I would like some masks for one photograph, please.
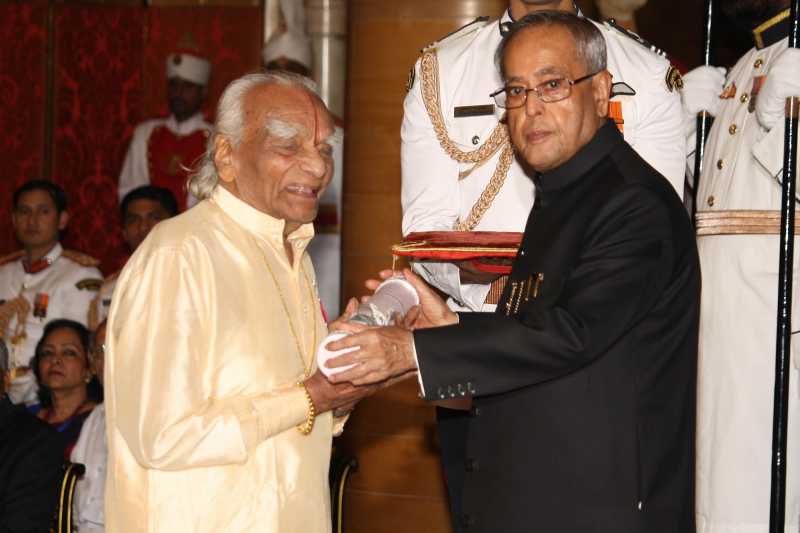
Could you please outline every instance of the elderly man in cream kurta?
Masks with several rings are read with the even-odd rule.
[[[210,532],[313,533],[330,531],[328,471],[332,435],[341,429],[347,410],[370,390],[330,384],[315,367],[313,353],[328,330],[321,315],[313,266],[304,250],[311,239],[318,201],[331,176],[333,122],[323,103],[300,78],[285,74],[251,74],[231,83],[220,100],[215,129],[203,167],[192,179],[190,189],[202,201],[188,212],[159,224],[132,256],[121,274],[110,313],[106,368],[109,456],[106,502],[107,530],[118,532]]]

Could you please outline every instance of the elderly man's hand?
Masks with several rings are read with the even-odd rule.
[[[379,388],[375,386],[367,387],[357,387],[350,383],[332,383],[318,370],[304,382],[318,415],[328,411],[333,411],[337,417],[353,409],[356,403],[362,399],[373,394]]]
[[[353,333],[364,330],[365,328],[364,324],[352,323],[348,321],[354,314],[355,316],[358,306],[358,302],[355,298],[351,298],[348,302],[344,311],[341,316],[328,324],[328,329],[329,333],[340,332],[346,332]]]
[[[329,360],[326,364],[330,369],[355,364],[353,368],[331,376],[330,380],[336,384],[348,382],[357,385],[377,385],[392,379],[401,377],[417,368],[413,350],[413,335],[409,330],[394,326],[373,328],[327,344],[330,350],[335,351],[356,347],[360,349]]]
[[[420,329],[454,324],[458,322],[457,315],[447,307],[446,303],[422,278],[414,274],[412,270],[407,268],[400,271],[395,271],[388,269],[378,272],[379,279],[370,279],[365,282],[365,286],[370,290],[375,291],[382,281],[401,274],[415,289],[420,299],[420,305],[412,308],[397,324],[407,329]],[[362,300],[369,297],[363,296]]]
[[[421,329],[455,324],[459,321],[457,314],[450,309],[442,298],[421,278],[408,269],[404,269],[403,274],[416,290],[420,300],[419,308],[412,308],[403,320],[403,326],[409,329]]]

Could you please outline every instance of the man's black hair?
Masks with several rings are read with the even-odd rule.
[[[166,188],[149,185],[145,185],[132,190],[125,195],[120,206],[120,211],[123,223],[126,217],[129,205],[136,200],[145,199],[157,202],[168,212],[170,217],[174,216],[178,214],[178,204],[172,192]]]
[[[16,211],[21,196],[29,192],[40,190],[48,194],[54,203],[56,210],[59,214],[67,210],[67,196],[63,189],[55,183],[45,180],[37,179],[26,182],[14,191],[13,198],[13,207]]]

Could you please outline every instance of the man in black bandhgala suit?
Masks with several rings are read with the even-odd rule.
[[[498,53],[505,86],[496,95],[497,104],[507,109],[508,126],[517,155],[536,171],[536,198],[509,281],[495,313],[453,313],[420,279],[405,271],[422,298],[418,316],[406,316],[405,325],[416,328],[386,327],[359,332],[329,345],[328,349],[361,348],[330,362],[328,366],[357,365],[331,379],[359,384],[374,383],[417,370],[422,394],[428,400],[462,397],[473,398],[467,444],[461,525],[468,531],[582,533],[693,533],[694,413],[700,278],[693,228],[681,202],[669,182],[635,153],[607,116],[611,79],[605,67],[605,43],[594,25],[569,13],[539,12],[522,19],[505,36]]]

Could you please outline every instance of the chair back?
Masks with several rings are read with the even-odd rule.
[[[332,529],[333,533],[343,533],[344,529],[344,521],[343,502],[346,485],[350,474],[358,470],[358,461],[353,457],[340,455],[334,451],[331,460],[329,474],[329,479],[331,499],[331,505]]]
[[[67,462],[63,467],[63,473],[59,490],[56,519],[56,533],[72,533],[73,505],[73,498],[77,481],[85,474],[85,466],[81,464]]]

